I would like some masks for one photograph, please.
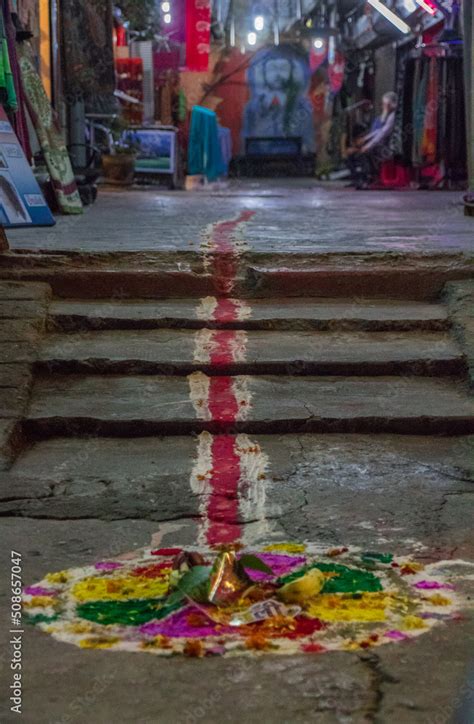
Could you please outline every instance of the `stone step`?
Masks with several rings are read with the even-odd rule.
[[[311,330],[346,329],[378,331],[405,331],[414,329],[441,330],[450,327],[446,309],[442,305],[417,302],[391,300],[299,298],[228,300],[219,304],[213,296],[201,299],[129,300],[55,300],[50,307],[50,322],[52,327],[64,331],[77,331],[87,329],[119,329],[196,328],[204,327],[238,329]]]
[[[273,297],[286,296],[338,297],[357,296],[370,296],[374,298],[433,300],[438,299],[446,283],[455,280],[469,279],[473,277],[472,261],[459,255],[451,258],[439,256],[414,257],[408,258],[385,255],[385,259],[374,255],[371,259],[348,255],[338,258],[333,254],[331,262],[315,263],[307,259],[296,265],[278,264],[270,260],[266,263],[249,264],[246,270],[246,278],[242,288],[253,290],[255,296]]]
[[[184,375],[199,370],[212,374],[362,374],[366,375],[401,374],[455,375],[465,371],[465,361],[456,343],[447,333],[429,332],[377,332],[239,331],[158,329],[154,330],[89,332],[51,335],[44,342],[37,365],[41,369],[53,372],[73,373],[88,372],[96,373],[161,374]]]
[[[367,516],[380,535],[395,535],[401,530],[415,537],[421,526],[424,535],[439,535],[439,515],[442,508],[454,532],[459,523],[459,515],[466,517],[466,529],[460,531],[460,538],[469,528],[470,505],[466,505],[474,479],[473,438],[384,435],[311,435],[242,436],[234,442],[242,449],[248,449],[257,471],[258,482],[249,486],[245,475],[233,493],[239,500],[236,523],[258,525],[265,539],[265,526],[279,519],[292,530],[316,526],[322,538],[332,539],[335,514],[353,543],[367,545]],[[55,438],[34,443],[0,479],[0,514],[54,519],[87,518],[106,520],[125,518],[155,520],[188,519],[195,524],[206,508],[206,498],[223,493],[199,483],[196,471],[208,436],[204,434],[201,439],[189,436],[135,438],[127,441],[115,438]],[[253,481],[255,475],[253,466],[244,469]],[[214,515],[225,517],[225,503]],[[233,496],[226,490],[225,498]]]
[[[24,425],[28,434],[41,436],[87,434],[130,436],[158,434],[182,434],[207,430],[211,432],[237,430],[251,433],[304,432],[392,432],[404,434],[458,434],[474,432],[474,400],[470,399],[464,385],[450,378],[435,379],[418,377],[284,377],[268,376],[208,377],[201,372],[188,377],[154,376],[64,376],[37,380]]]
[[[455,253],[333,253],[299,254],[246,252],[240,256],[233,254],[227,255],[232,263],[239,259],[233,295],[240,298],[292,296],[301,297],[359,297],[436,300],[447,281],[473,278],[472,260],[466,255]],[[43,282],[50,285],[55,295],[64,298],[101,299],[118,298],[158,298],[217,295],[222,287],[222,275],[210,273],[208,261],[212,255],[193,252],[163,252],[99,254],[84,251],[54,254],[11,253],[0,260],[0,279]],[[226,254],[220,254],[221,263],[226,263]]]

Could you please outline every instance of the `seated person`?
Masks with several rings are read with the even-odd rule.
[[[391,91],[383,95],[383,110],[381,116],[375,119],[369,132],[357,139],[354,146],[347,149],[346,154],[347,164],[351,172],[353,183],[359,188],[366,188],[378,175],[380,163],[389,156],[389,143],[394,128],[396,109],[398,100],[396,94]]]

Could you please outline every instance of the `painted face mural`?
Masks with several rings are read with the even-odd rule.
[[[250,99],[245,108],[243,124],[243,138],[278,138],[297,137],[302,139],[302,148],[304,152],[315,152],[315,134],[311,104],[307,96],[310,77],[309,61],[307,57],[291,46],[286,45],[268,49],[263,49],[256,54],[250,65],[247,76],[250,93]]]

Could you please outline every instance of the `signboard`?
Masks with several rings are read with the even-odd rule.
[[[23,226],[50,226],[56,224],[52,215],[25,156],[12,127],[2,107],[0,105],[0,225],[9,228]]]

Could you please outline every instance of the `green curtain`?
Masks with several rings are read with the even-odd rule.
[[[4,22],[2,9],[0,6],[0,101],[7,112],[17,111],[18,107],[17,98],[15,88],[14,80],[9,57],[8,44]]]

